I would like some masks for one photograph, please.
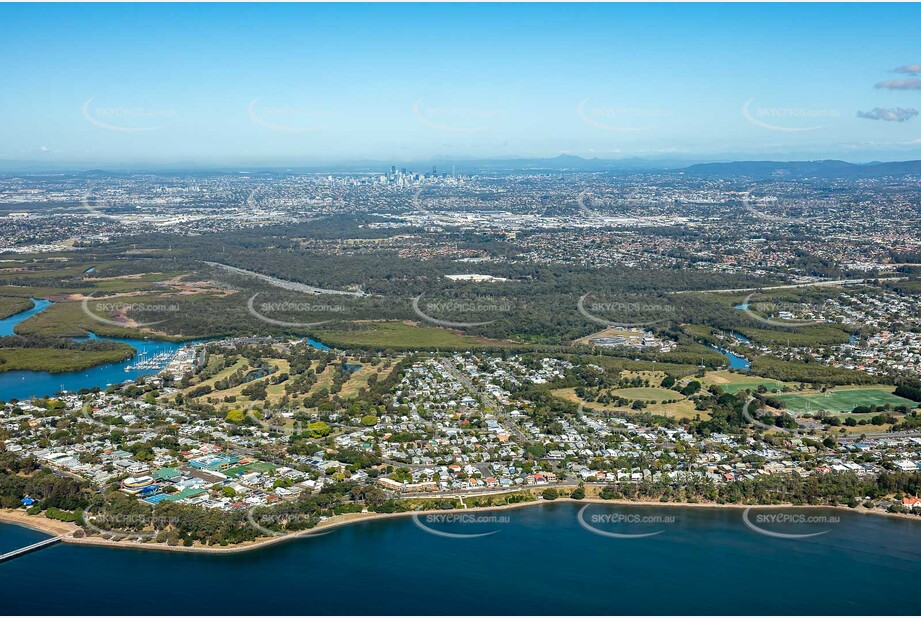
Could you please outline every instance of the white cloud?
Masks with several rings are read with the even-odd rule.
[[[910,79],[892,80],[877,83],[875,87],[879,89],[902,90],[921,90],[921,79],[915,78],[908,78]]]
[[[918,110],[911,108],[875,108],[867,112],[857,111],[857,117],[872,120],[878,120],[901,123],[911,119],[919,114]]]

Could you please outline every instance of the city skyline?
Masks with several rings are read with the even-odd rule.
[[[919,8],[905,5],[719,5],[550,5],[341,5],[3,6],[0,11],[11,32],[0,45],[8,61],[0,71],[5,93],[0,105],[5,125],[0,161],[26,167],[186,165],[197,167],[331,165],[360,162],[423,162],[438,159],[550,158],[563,154],[590,158],[690,162],[733,159],[842,159],[855,162],[916,159],[921,137],[918,114],[921,80],[912,24]]]

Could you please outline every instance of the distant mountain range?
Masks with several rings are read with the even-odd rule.
[[[862,164],[855,164],[837,160],[778,162],[772,161],[741,161],[722,163],[704,163],[692,165],[683,169],[686,174],[707,177],[748,177],[757,179],[784,178],[874,178],[890,176],[921,175],[921,160],[897,162],[877,162]]]
[[[670,161],[633,158],[611,160],[601,159],[587,159],[570,155],[563,155],[546,159],[521,159],[466,161],[456,164],[458,168],[501,171],[509,170],[598,171],[672,171],[703,177],[744,177],[756,179],[785,178],[872,178],[890,176],[921,175],[921,160],[894,162],[877,162],[858,164],[837,160],[799,161],[741,161],[688,164],[688,161]]]

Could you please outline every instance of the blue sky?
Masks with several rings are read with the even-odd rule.
[[[609,158],[841,158],[854,161],[921,158],[921,87],[921,47],[918,43],[919,5],[899,4],[639,5],[635,4],[271,5],[212,4],[98,5],[3,5],[0,12],[5,34],[0,39],[0,159],[86,163],[303,164],[358,160],[413,161],[441,157],[555,156],[562,153]]]

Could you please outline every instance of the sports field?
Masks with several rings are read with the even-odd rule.
[[[611,390],[611,394],[617,396],[633,401],[639,400],[644,401],[653,401],[658,402],[668,400],[684,399],[683,395],[668,389],[652,387],[632,387],[630,388],[615,389]]]
[[[764,385],[768,392],[777,391],[781,391],[783,387],[783,383],[773,380],[765,380],[754,379],[754,380],[735,382],[717,384],[725,393],[735,394],[741,391],[748,389],[756,391],[760,385]]]
[[[836,390],[825,393],[805,394],[807,393],[794,394],[790,393],[777,395],[777,397],[785,402],[788,409],[796,411],[817,411],[821,410],[834,411],[850,411],[858,406],[884,405],[889,403],[893,406],[906,405],[910,408],[915,408],[917,403],[877,388],[861,388],[857,389]]]
[[[274,471],[277,467],[273,464],[259,461],[231,468],[223,472],[226,475],[231,478],[245,474],[251,471],[266,473]]]
[[[783,382],[760,377],[726,371],[718,371],[714,372],[708,372],[706,376],[702,381],[706,386],[713,385],[719,386],[723,392],[733,394],[748,389],[755,391],[763,384],[768,391],[781,391],[784,385]]]
[[[698,417],[704,420],[710,418],[708,412],[696,410],[693,402],[680,394],[666,389],[645,389],[634,388],[630,389],[619,389],[628,391],[647,390],[653,390],[671,393],[670,399],[678,399],[679,401],[670,404],[658,403],[649,404],[642,412],[651,414],[660,415],[681,419],[687,419]],[[572,387],[551,391],[553,395],[570,402],[583,405],[587,408],[595,410],[605,410],[630,413],[637,412],[628,406],[620,407],[608,406],[595,402],[586,402],[576,395]],[[654,393],[643,393],[647,398],[635,397],[644,401],[657,399],[662,402],[662,397],[656,397]]]

